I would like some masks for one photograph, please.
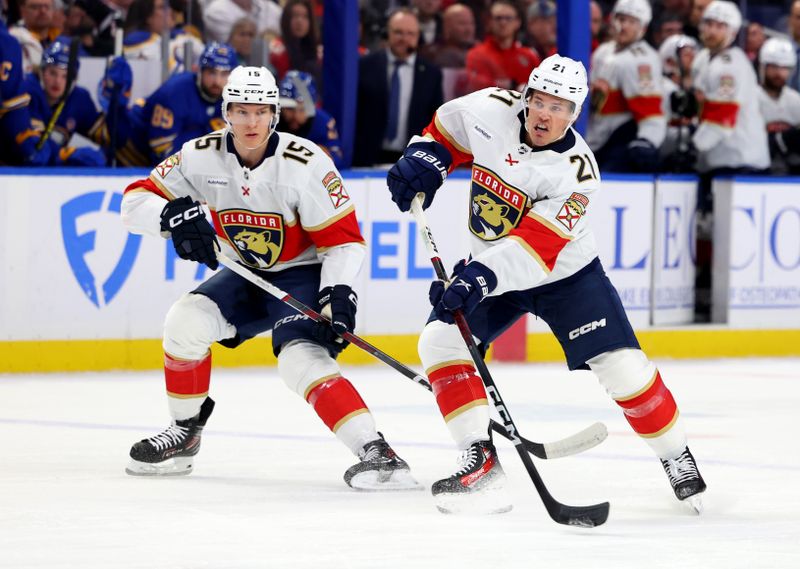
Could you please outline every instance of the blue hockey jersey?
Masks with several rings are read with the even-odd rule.
[[[32,128],[28,106],[30,98],[23,87],[21,48],[17,40],[9,34],[4,23],[0,19],[0,161],[16,164],[24,162],[28,154],[33,151],[38,135]]]

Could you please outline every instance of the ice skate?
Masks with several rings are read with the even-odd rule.
[[[687,503],[697,514],[701,513],[703,508],[700,494],[706,490],[706,484],[700,474],[693,456],[687,446],[677,458],[660,460],[677,498],[683,502]]]
[[[365,445],[359,452],[360,462],[347,469],[344,475],[344,481],[351,487],[357,490],[370,491],[416,490],[422,488],[410,473],[407,463],[398,456],[384,439],[382,434],[378,433],[380,438]]]
[[[173,421],[171,425],[162,433],[134,444],[130,451],[131,460],[126,469],[127,474],[135,476],[167,476],[186,475],[192,472],[193,460],[200,448],[202,430],[214,407],[214,401],[208,396],[203,403],[198,415],[190,419]]]
[[[444,513],[467,514],[491,514],[509,512],[513,507],[505,489],[506,478],[497,456],[496,450],[491,441],[477,441],[459,456],[459,470],[450,477],[435,482],[431,488],[437,508]]]

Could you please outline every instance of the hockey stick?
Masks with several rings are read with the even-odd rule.
[[[116,155],[117,151],[118,124],[117,107],[119,103],[120,89],[120,85],[114,85],[108,106],[111,116],[107,116],[108,124],[110,150],[107,159],[107,165],[113,168],[117,168],[117,159]],[[123,51],[124,32],[120,18],[115,18],[114,37],[114,55],[106,62],[106,72],[107,74],[114,58],[121,56]]]
[[[36,146],[37,152],[43,148],[50,136],[54,128],[56,123],[62,112],[77,77],[77,59],[80,39],[76,36],[71,39],[69,50],[68,64],[65,90],[59,99],[50,119]]]
[[[607,432],[603,423],[597,423],[580,432],[561,440],[550,443],[539,443],[519,438],[527,451],[542,459],[552,459],[582,452],[597,445],[607,437]],[[262,278],[222,253],[218,253],[217,257],[219,262],[237,274],[316,322],[328,322],[327,318],[268,281]],[[363,350],[405,376],[431,391],[433,390],[425,377],[415,372],[357,335],[346,331],[341,337]],[[492,420],[490,425],[494,431],[508,440],[513,440],[506,428]]]
[[[453,314],[457,326],[477,368],[487,391],[490,395],[495,408],[501,418],[522,461],[525,466],[550,517],[558,523],[583,527],[594,527],[603,524],[607,519],[610,507],[608,502],[589,506],[571,506],[560,503],[550,494],[524,446],[508,409],[504,403],[474,340],[465,316],[461,310],[456,310]],[[421,197],[419,195],[411,202],[411,210],[415,218],[438,279],[445,283],[449,281],[423,210]]]

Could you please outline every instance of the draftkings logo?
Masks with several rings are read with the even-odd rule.
[[[278,261],[284,242],[284,226],[282,216],[270,213],[258,213],[246,210],[233,209],[218,212],[217,216],[221,226],[229,242],[233,243],[241,259],[249,266],[260,269],[265,269],[271,267]]]
[[[91,214],[112,213],[114,226],[120,228],[119,216],[121,208],[122,194],[98,190],[80,195],[61,205],[61,223],[62,239],[69,264],[74,277],[88,299],[97,307],[109,304],[120,290],[128,277],[139,250],[142,236],[125,232],[125,240],[114,267],[97,269],[107,276],[98,278],[93,272],[88,261],[99,245],[114,246],[111,232],[104,231],[102,243],[98,238],[98,227],[93,224],[103,218]]]

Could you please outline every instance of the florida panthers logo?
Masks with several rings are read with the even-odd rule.
[[[469,229],[477,236],[487,241],[492,241],[507,235],[520,221],[527,205],[527,196],[523,193],[504,182],[492,171],[477,165],[473,167],[472,177]]]
[[[225,210],[218,213],[220,224],[228,239],[234,246],[242,260],[249,266],[260,269],[266,269],[274,265],[278,260],[283,247],[284,233],[282,216],[269,213],[257,213],[245,210]]]

